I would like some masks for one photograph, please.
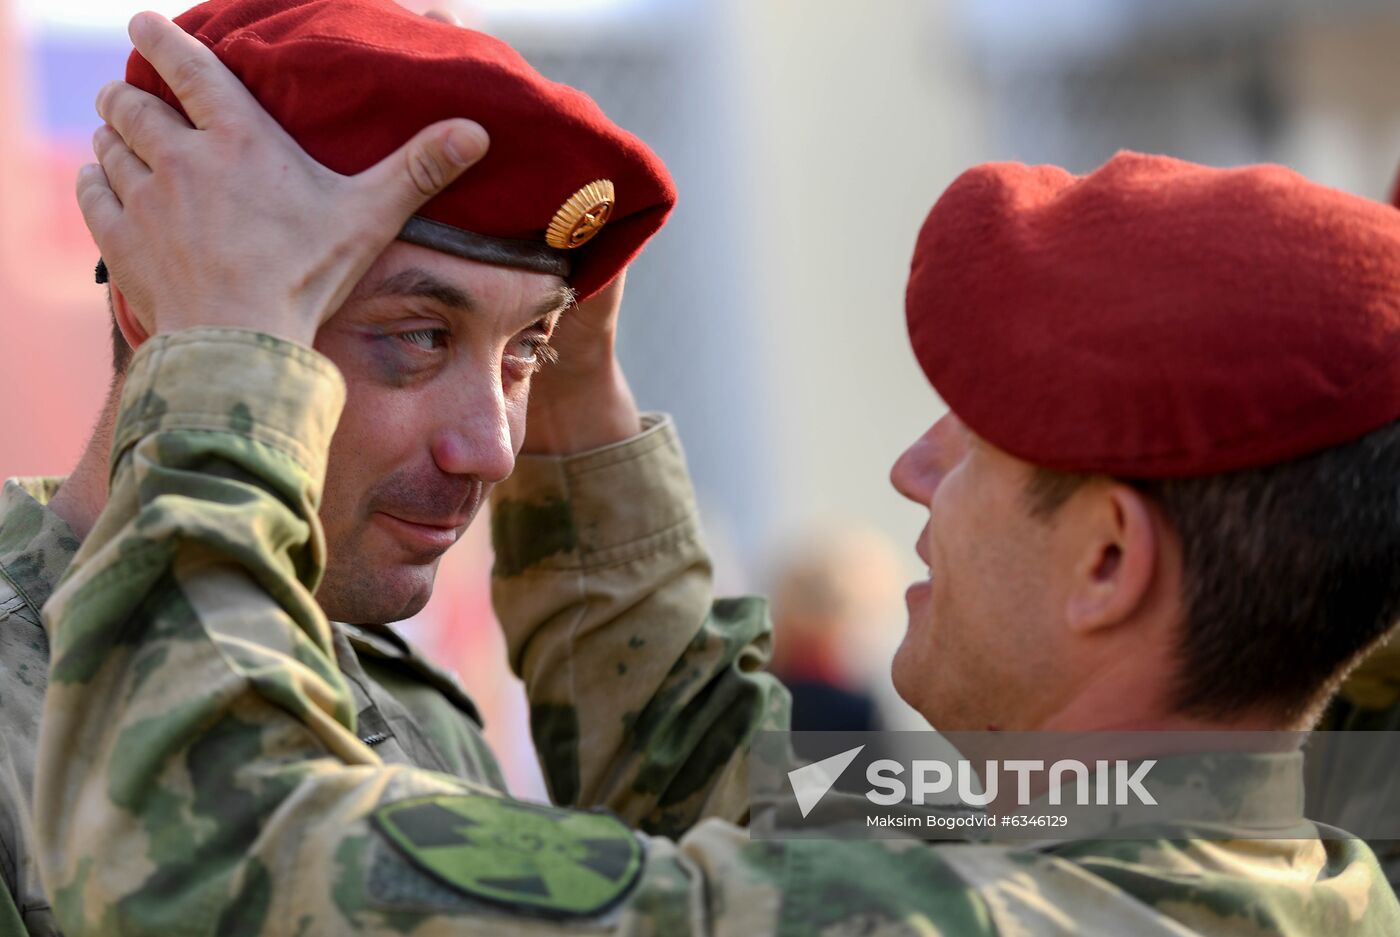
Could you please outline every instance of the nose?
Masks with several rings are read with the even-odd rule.
[[[431,454],[438,468],[446,474],[473,476],[484,483],[502,482],[514,469],[515,455],[507,402],[498,381],[480,380],[461,386],[450,402],[445,402],[443,420],[431,440]]]
[[[891,469],[890,480],[894,488],[907,499],[924,506],[929,505],[939,484],[958,457],[956,441],[959,436],[956,419],[949,414],[938,420],[900,455]]]

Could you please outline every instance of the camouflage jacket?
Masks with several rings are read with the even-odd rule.
[[[761,720],[782,721],[783,694],[773,681],[756,675],[768,642],[765,610],[759,602],[726,603],[711,615],[708,566],[684,460],[670,420],[649,415],[644,433],[616,446],[570,458],[523,457],[513,478],[496,488],[492,524],[497,556],[492,590],[516,671],[526,682],[544,775],[557,803],[607,806],[641,828],[675,834],[704,816],[743,818],[746,780],[740,742]],[[28,820],[40,714],[49,666],[48,640],[39,613],[80,546],[69,527],[46,506],[62,479],[16,479],[0,491],[0,886],[0,937],[57,933],[39,878]],[[328,631],[329,649],[349,695],[355,733],[382,762],[429,769],[503,791],[505,782],[484,739],[476,708],[451,675],[431,663],[391,628],[334,624]],[[731,675],[724,664],[744,659]]]
[[[1316,840],[1073,842],[1020,848],[897,841],[758,841],[732,824],[708,819],[677,842],[635,833],[610,814],[520,803],[485,785],[384,761],[358,739],[347,685],[334,663],[329,629],[311,597],[323,557],[316,508],[328,441],[344,396],[335,368],[310,350],[246,332],[194,330],[154,339],[137,354],[117,431],[112,500],[44,613],[55,645],[40,748],[35,820],[45,880],[69,937],[80,935],[656,934],[1176,935],[1390,935],[1400,932],[1400,910],[1364,845]],[[662,679],[665,714],[637,713],[621,743],[669,721],[698,740],[690,756],[645,761],[648,785],[668,801],[694,787],[685,765],[736,738],[707,731],[715,712],[746,703],[761,656],[744,650],[750,639],[723,603]],[[245,391],[236,410],[207,388],[228,386],[235,376]],[[516,653],[528,675],[538,652],[528,643]]]
[[[62,482],[60,478],[9,479],[0,492],[0,887],[0,937],[59,934],[40,882],[29,815],[40,716],[49,668],[49,643],[39,613],[80,546],[75,534],[47,505]],[[501,774],[483,737],[476,708],[451,675],[428,661],[389,627],[373,629],[337,625],[333,633],[336,661],[348,679],[362,736],[377,744],[384,760],[422,766],[502,787]],[[577,759],[562,760],[556,755],[549,767],[569,778],[577,774]]]

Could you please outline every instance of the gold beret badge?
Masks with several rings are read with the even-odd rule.
[[[594,237],[610,219],[615,201],[614,184],[609,180],[598,180],[583,187],[573,194],[556,213],[547,228],[545,238],[547,245],[559,249],[570,249],[580,247]]]

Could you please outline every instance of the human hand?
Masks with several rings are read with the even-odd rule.
[[[310,345],[318,326],[338,309],[365,271],[399,232],[406,219],[484,155],[490,141],[481,125],[460,118],[431,125],[379,164],[352,178],[330,171],[308,156],[205,45],[162,16],[144,12],[130,22],[131,41],[172,88],[190,121],[157,98],[121,81],[109,84],[98,95],[98,111],[106,123],[93,137],[100,165],[86,166],[78,176],[78,201],[116,287],[146,334],[200,326],[249,327]]]
[[[532,377],[524,453],[562,455],[585,451],[636,435],[641,429],[640,414],[615,353],[617,329],[626,275],[625,271],[599,293],[566,312],[557,325],[550,343],[559,358]]]

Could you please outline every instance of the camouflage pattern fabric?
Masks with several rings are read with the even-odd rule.
[[[530,645],[541,666],[525,672],[533,702],[543,769],[552,789],[574,805],[608,804],[643,827],[678,832],[705,815],[741,819],[747,807],[745,761],[738,743],[755,725],[782,726],[784,696],[750,661],[725,680],[724,654],[767,656],[766,610],[757,600],[709,607],[709,569],[683,455],[669,418],[649,414],[641,436],[600,452],[569,458],[525,457],[517,474],[497,489],[497,551],[508,558],[497,575],[496,608],[512,647]],[[16,934],[57,934],[33,854],[28,805],[50,652],[39,614],[80,545],[65,523],[46,506],[63,479],[11,479],[0,494],[0,886],[0,937]],[[330,646],[351,695],[356,734],[385,762],[429,769],[504,791],[504,778],[483,734],[477,708],[452,675],[431,662],[389,626],[332,624]],[[519,551],[534,544],[558,544],[561,530],[584,531],[588,543],[536,563]],[[645,715],[649,745],[622,729]],[[699,670],[721,671],[719,679],[686,690]],[[709,718],[680,718],[666,706],[700,708]],[[603,726],[613,727],[611,749],[595,733]],[[556,600],[540,604],[534,592],[552,589]],[[559,503],[560,480],[567,480],[569,498]]]
[[[713,600],[711,569],[701,538],[697,508],[680,444],[670,419],[647,416],[640,436],[571,458],[523,457],[509,481],[492,492],[492,524],[496,558],[492,580],[494,603],[503,620],[511,665],[527,686],[533,732],[554,804],[608,806],[633,826],[658,835],[678,836],[704,816],[742,820],[748,797],[747,759],[737,756],[757,726],[788,728],[788,695],[775,679],[763,672],[772,646],[765,602],[755,598]]]
[[[1400,731],[1400,629],[1397,629],[1352,672],[1322,718],[1318,728],[1331,731]],[[1369,843],[1377,855],[1390,883],[1400,893],[1400,840],[1373,840]]]
[[[54,935],[59,933],[40,882],[38,862],[34,852],[29,809],[34,773],[39,719],[48,678],[49,642],[38,615],[77,550],[78,541],[66,524],[45,506],[58,488],[58,479],[10,479],[0,491],[0,887],[0,937]]]
[[[44,877],[68,935],[619,934],[1219,935],[1330,934],[1375,937],[1400,932],[1400,908],[1363,844],[1297,840],[1077,842],[1022,847],[927,844],[919,841],[761,842],[722,820],[705,820],[678,842],[633,833],[610,814],[519,803],[490,788],[435,772],[385,763],[356,736],[350,694],[334,660],[330,629],[311,597],[324,557],[315,511],[329,438],[343,399],[343,384],[330,364],[310,350],[244,331],[193,330],[152,340],[137,356],[118,428],[111,502],[45,612],[55,650],[40,746],[36,817]],[[725,665],[669,668],[664,687],[699,669],[689,685],[745,683],[761,654],[738,653]],[[514,654],[527,677],[537,671],[528,639]],[[711,703],[701,693],[692,709],[702,721]],[[677,802],[662,782],[656,806]],[[228,387],[243,388],[231,407]]]

